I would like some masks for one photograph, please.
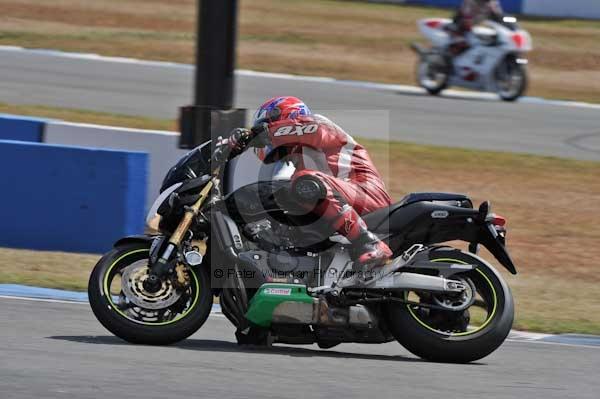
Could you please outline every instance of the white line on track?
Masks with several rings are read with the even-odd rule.
[[[37,302],[56,303],[66,304],[83,305],[89,306],[89,302],[75,301],[61,300],[45,298],[35,298],[19,296],[4,295],[0,295],[0,299],[20,300],[27,301]],[[211,316],[220,317],[226,317],[222,313],[211,310]]]
[[[530,343],[554,345],[588,348],[596,349],[600,349],[600,346],[583,345],[566,343],[540,341],[540,339],[553,336],[550,334],[544,334],[516,331],[512,330],[510,337],[505,341],[520,343]],[[68,301],[42,298],[34,298],[14,296],[4,295],[0,295],[0,299],[20,300],[38,302],[57,303],[79,305],[88,305],[87,302]],[[211,311],[210,317],[226,318],[223,314],[219,312]]]
[[[30,301],[39,302],[58,303],[67,304],[84,305],[88,305],[88,303],[86,302],[72,301],[60,300],[44,298],[35,298],[16,296],[4,295],[0,295],[0,299],[8,299],[17,300]]]
[[[509,338],[505,340],[508,342],[517,343],[530,343],[550,345],[554,345],[570,347],[584,348],[593,349],[600,349],[600,346],[596,346],[581,344],[575,344],[555,342],[551,342],[535,340],[522,340]]]
[[[334,84],[334,85],[390,92],[399,92],[407,94],[424,94],[425,92],[422,88],[408,85],[378,83],[365,81],[343,80],[328,77],[308,76],[255,71],[251,70],[236,70],[238,76],[278,79],[315,83]],[[193,70],[193,65],[173,62],[145,60],[123,57],[104,56],[92,53],[77,53],[48,49],[29,49],[17,46],[6,46],[0,45],[0,52],[27,52],[33,54],[84,60],[130,64],[157,67]],[[523,97],[518,101],[523,103],[585,108],[600,109],[600,104],[561,100],[554,100],[535,97]],[[452,98],[470,98],[489,101],[500,101],[495,94],[454,90],[446,90],[443,95]]]

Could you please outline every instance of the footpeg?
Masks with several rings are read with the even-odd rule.
[[[412,246],[402,254],[400,258],[405,262],[407,263],[418,253],[422,251],[425,247],[424,245],[420,244],[415,244]]]

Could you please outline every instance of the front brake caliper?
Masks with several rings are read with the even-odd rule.
[[[183,290],[190,286],[190,277],[187,268],[184,264],[178,264],[175,269],[176,280],[175,278],[174,280],[175,286],[179,289]]]

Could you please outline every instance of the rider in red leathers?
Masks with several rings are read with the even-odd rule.
[[[253,129],[235,129],[227,141],[233,156],[244,151],[252,139],[263,133],[273,150],[282,150],[295,161],[296,171],[292,177],[291,190],[297,198],[304,199],[308,192],[318,192],[316,206],[311,207],[311,212],[327,220],[333,228],[353,243],[355,248],[355,260],[365,268],[374,268],[384,264],[392,257],[392,252],[387,245],[369,230],[360,215],[365,214],[390,205],[391,201],[381,177],[370,158],[365,148],[359,144],[348,134],[330,120],[320,115],[313,115],[308,108],[300,99],[293,97],[276,97],[264,103],[257,112]]]

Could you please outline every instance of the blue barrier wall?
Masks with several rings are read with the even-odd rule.
[[[571,18],[600,19],[600,0],[500,0],[504,11],[509,14],[517,14],[558,18]],[[408,4],[453,8],[457,8],[463,0],[364,0],[362,1],[387,3]]]
[[[417,4],[433,6],[442,7],[446,7],[457,8],[462,2],[462,0],[405,0],[404,2],[408,4]],[[506,13],[521,13],[523,0],[500,0],[501,4],[503,8]]]
[[[148,157],[146,153],[104,150],[2,140],[0,144],[0,208],[2,215],[0,219],[0,246],[31,249],[99,253],[109,250],[114,240],[126,235],[142,233],[144,226],[144,209],[148,163]]]
[[[523,13],[528,15],[543,16],[562,18],[567,18],[572,17],[590,19],[600,19],[600,0],[595,0],[523,0]]]
[[[13,140],[33,142],[42,142],[43,138],[44,127],[47,119],[33,118],[22,116],[16,116],[5,114],[0,114],[0,140]]]
[[[523,1],[527,1],[525,0],[501,0],[501,4],[503,8],[503,10],[507,13],[511,13],[518,14],[523,12]]]
[[[460,3],[461,5],[462,1],[463,0],[406,0],[405,3],[410,4],[417,4],[433,6],[440,7],[450,7],[457,8]]]

